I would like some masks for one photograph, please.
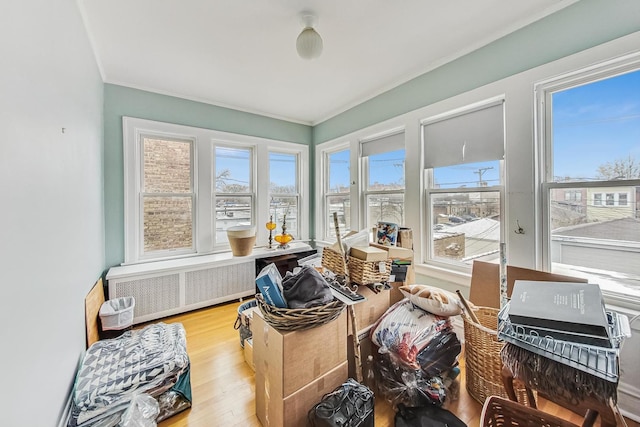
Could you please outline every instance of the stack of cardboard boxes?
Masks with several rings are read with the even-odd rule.
[[[264,427],[294,427],[307,425],[307,413],[327,393],[335,389],[348,379],[347,353],[347,329],[346,312],[344,311],[337,319],[311,329],[285,332],[275,329],[265,321],[260,312],[256,312],[253,319],[253,336],[256,394],[256,415]]]
[[[396,277],[392,269],[390,279],[391,290],[382,290],[376,293],[367,286],[359,286],[358,293],[364,296],[367,300],[355,305],[354,309],[361,352],[360,357],[364,377],[370,376],[369,371],[372,367],[368,364],[367,360],[374,350],[369,337],[370,330],[374,323],[394,304],[404,298],[398,287],[408,283],[414,283],[415,277],[413,270],[413,249],[396,246],[387,246],[371,243],[369,248],[351,248],[350,255],[367,261],[392,259],[394,263],[398,261],[402,262],[406,270],[402,277]],[[349,375],[354,378],[356,374],[355,359],[353,349],[349,345]],[[349,318],[349,333],[352,334],[354,329]],[[349,335],[349,343],[354,338]],[[405,243],[409,239],[405,237]]]

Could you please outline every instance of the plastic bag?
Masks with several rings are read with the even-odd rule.
[[[419,369],[421,364],[416,360],[419,352],[428,345],[431,340],[441,332],[452,329],[449,319],[429,313],[412,304],[409,300],[405,299],[397,303],[387,310],[371,329],[370,336],[373,343],[378,346],[380,353],[391,352],[413,369]]]
[[[417,360],[421,368],[429,376],[439,375],[457,365],[458,361],[458,357],[461,351],[461,345],[454,331],[447,329],[437,333],[432,339],[417,355]]]
[[[446,388],[441,376],[430,377],[420,369],[412,369],[402,362],[392,353],[378,353],[375,358],[376,384],[381,395],[395,406],[402,404],[411,407],[442,405],[446,398]]]
[[[120,427],[157,427],[156,419],[159,413],[159,405],[155,398],[147,394],[135,394],[133,397],[129,406],[123,415],[121,420]]]

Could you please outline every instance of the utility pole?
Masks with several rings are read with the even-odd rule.
[[[483,186],[482,175],[488,170],[490,170],[494,168],[492,167],[487,167],[483,168],[480,168],[476,171],[473,172],[476,174],[478,174],[479,178],[478,179],[479,186],[481,187]]]
[[[479,178],[478,179],[478,185],[479,187],[483,187],[483,183],[482,176],[487,170],[490,170],[494,168],[492,167],[483,167],[485,168],[480,168],[476,171],[473,173],[478,174]],[[484,216],[487,210],[484,206],[483,194],[484,193],[480,192],[480,206],[483,210],[481,215]]]

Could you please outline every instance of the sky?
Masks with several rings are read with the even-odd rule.
[[[630,155],[640,162],[640,70],[553,94],[553,144],[554,163],[553,174],[557,177],[596,179],[598,166],[619,159],[626,158]]]

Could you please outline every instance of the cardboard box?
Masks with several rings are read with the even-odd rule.
[[[388,252],[388,258],[395,259],[407,260],[412,261],[414,256],[414,252],[410,249],[397,246],[387,246],[374,243],[370,243],[370,246],[385,250]]]
[[[390,290],[383,290],[376,294],[368,286],[358,286],[358,293],[363,295],[367,300],[353,305],[357,324],[357,329],[359,333],[373,324],[383,315],[390,306]],[[350,334],[353,330],[351,326],[351,319],[348,318]]]
[[[413,244],[412,229],[408,228],[403,228],[401,227],[398,232],[398,237],[397,246],[409,249],[413,249]]]
[[[264,427],[304,427],[308,426],[307,414],[315,405],[321,401],[323,396],[337,388],[348,379],[348,365],[346,360],[335,368],[289,396],[281,396],[276,385],[268,380],[268,376],[258,370],[256,374],[256,414],[258,419]]]
[[[405,298],[404,297],[404,296],[399,289],[402,286],[406,285],[408,283],[404,282],[390,282],[391,287],[392,287],[390,291],[389,290],[390,296],[390,305],[392,305]]]
[[[473,264],[469,295],[469,300],[478,306],[483,306],[496,308],[500,308],[500,265],[476,260]],[[510,297],[516,280],[548,281],[561,282],[579,282],[586,283],[587,279],[550,273],[542,271],[507,265],[507,296]]]
[[[253,339],[254,359],[256,374],[260,373],[270,385],[270,390],[278,396],[287,397],[325,374],[347,360],[347,332],[346,309],[338,318],[325,324],[307,330],[289,331],[280,331],[274,328],[265,321],[260,312],[254,313],[253,326]]]
[[[253,371],[255,372],[255,366],[253,356],[254,353],[253,348],[252,338],[247,338],[244,342],[244,357],[246,362]]]
[[[352,247],[350,250],[350,256],[361,260],[368,261],[384,261],[388,259],[388,254],[385,250],[370,246],[366,247]]]

